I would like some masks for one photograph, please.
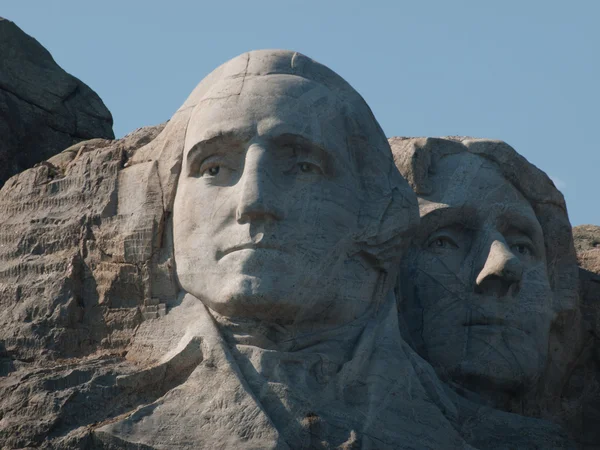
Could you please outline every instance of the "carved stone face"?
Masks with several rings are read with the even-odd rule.
[[[325,87],[300,77],[287,75],[269,75],[218,82],[192,114],[186,137],[183,164],[174,206],[174,244],[178,278],[183,288],[203,301],[208,307],[226,316],[249,317],[286,323],[308,320],[324,322],[347,322],[365,311],[373,294],[377,273],[361,261],[348,257],[361,203],[358,176],[348,153],[346,127],[339,100]],[[221,95],[233,91],[237,95]]]
[[[517,390],[533,382],[539,376],[546,361],[550,325],[552,317],[552,294],[547,273],[543,231],[530,204],[501,174],[494,164],[467,152],[444,157],[438,161],[430,178],[434,194],[418,198],[422,225],[403,272],[403,282],[408,284],[408,295],[403,306],[409,326],[422,322],[422,329],[413,329],[413,335],[423,348],[426,357],[436,369],[468,388],[491,387],[505,391]]]

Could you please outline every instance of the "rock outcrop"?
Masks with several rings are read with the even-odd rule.
[[[471,151],[460,170],[441,165],[452,175],[451,190],[439,179],[445,205],[465,198],[464,189],[477,188],[488,197],[469,196],[469,212],[457,223],[420,215],[415,192],[422,197],[430,160],[418,160],[422,152],[391,152],[382,131],[362,97],[332,70],[296,52],[266,50],[246,53],[221,66],[204,79],[166,125],[138,129],[121,140],[97,138],[78,142],[8,179],[0,191],[0,447],[68,449],[355,448],[359,449],[456,448],[468,449],[543,448],[597,448],[597,395],[589,389],[598,379],[595,304],[588,295],[580,311],[577,262],[564,200],[546,176],[505,144],[484,140],[426,140]],[[481,315],[449,323],[456,328],[481,327],[483,341],[503,352],[469,355],[518,379],[527,367],[541,386],[520,383],[532,392],[517,398],[514,390],[526,392],[520,384],[502,384],[502,397],[515,397],[517,405],[489,401],[480,390],[447,377],[428,352],[418,355],[418,336],[411,336],[414,315],[402,306],[418,291],[404,292],[402,286],[419,280],[423,301],[464,306],[474,288],[443,274],[436,260],[464,267],[464,259],[447,255],[482,229],[470,259],[486,256],[487,293],[476,299]],[[424,240],[426,261],[411,259],[427,225],[426,218],[437,232]],[[452,310],[446,308],[434,317],[421,315],[435,327],[447,326]],[[59,118],[74,95],[48,112]],[[425,280],[404,271],[409,266],[432,275]],[[552,410],[542,408],[540,398],[561,403]],[[509,352],[517,353],[516,364],[503,364]],[[71,139],[81,138],[77,118],[72,132]],[[400,175],[408,160],[416,170]],[[442,293],[428,288],[449,285]],[[494,155],[497,169],[486,163]],[[498,281],[511,283],[505,291]]]
[[[67,435],[78,426],[106,418],[107,411],[120,412],[119,405],[110,401],[115,368],[122,366],[127,346],[144,317],[158,317],[160,307],[148,288],[150,278],[162,281],[151,269],[162,230],[162,198],[159,184],[152,176],[155,170],[153,164],[138,164],[130,167],[128,162],[138,148],[152,141],[165,125],[139,129],[118,141],[95,139],[78,143],[44,162],[9,179],[0,191],[0,442],[3,448],[18,448],[42,445],[53,437]],[[119,189],[123,194],[118,206],[116,200]]]
[[[583,344],[578,356],[577,363],[563,392],[563,397],[566,401],[565,405],[570,408],[570,417],[574,430],[588,446],[583,448],[600,449],[600,430],[597,426],[600,422],[600,226],[590,225],[582,225],[573,228],[574,242],[578,257],[581,307],[582,317]]]
[[[114,135],[112,129],[112,116],[97,94],[81,81],[64,71],[54,60],[49,52],[36,40],[25,33],[14,23],[0,17],[0,187],[11,176],[29,168],[80,141],[95,138],[113,139]]]
[[[580,267],[588,271],[600,275],[600,226],[592,225],[581,225],[573,228],[574,241],[577,252]]]

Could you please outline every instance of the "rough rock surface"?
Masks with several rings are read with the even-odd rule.
[[[582,225],[574,227],[573,231],[575,246],[577,253],[580,267],[593,273],[600,274],[600,226],[592,225]]]
[[[42,45],[12,22],[0,17],[0,187],[11,176],[22,171],[80,141],[95,138],[113,139],[114,135],[112,129],[112,116],[96,93],[78,79],[67,73],[56,63],[50,54]]]
[[[63,436],[82,424],[88,425],[120,411],[118,402],[111,402],[111,383],[115,368],[123,364],[126,349],[143,317],[156,317],[159,313],[158,298],[152,298],[149,282],[154,249],[160,240],[162,221],[162,198],[159,184],[150,182],[153,166],[149,164],[124,168],[136,149],[153,140],[165,125],[141,128],[118,141],[95,139],[78,143],[37,166],[10,178],[0,191],[0,441],[4,448],[30,447],[48,443],[54,435]],[[117,192],[129,190],[131,194],[117,205]]]
[[[521,414],[552,418],[566,425],[584,448],[597,448],[594,444],[600,445],[598,403],[599,369],[593,355],[598,352],[598,299],[591,296],[594,274],[578,268],[571,230],[563,197],[548,177],[502,141],[457,137],[442,138],[391,138],[390,142],[398,168],[419,196],[421,223],[407,256],[399,280],[402,294],[401,316],[408,322],[413,340],[421,355],[433,364],[440,375],[503,409]],[[580,264],[592,267],[597,263],[594,243],[598,240],[597,227],[587,226],[574,230]],[[506,390],[507,381],[521,383],[519,389]],[[511,327],[527,330],[526,337],[511,331]],[[495,321],[499,327],[481,326]],[[526,232],[526,223],[537,224]],[[578,271],[582,282],[583,292],[579,288]]]
[[[584,437],[586,442],[596,443],[596,447],[589,445],[595,449],[600,448],[600,290],[600,226],[590,225],[582,225],[573,228],[574,241],[580,268],[579,272],[581,307],[583,319],[584,344],[580,352],[577,365],[574,369],[564,393],[565,398],[569,399],[572,406],[573,423],[577,424],[577,432]]]
[[[31,169],[12,177],[0,192],[0,443],[7,448],[164,449],[391,449],[559,449],[576,448],[570,437],[553,419],[505,411],[451,386],[409,343],[407,323],[397,310],[403,299],[395,288],[402,257],[418,225],[417,198],[398,171],[386,138],[368,106],[356,91],[328,68],[295,52],[266,50],[242,54],[213,71],[196,88],[166,126],[139,130],[119,141],[96,139],[79,143]]]

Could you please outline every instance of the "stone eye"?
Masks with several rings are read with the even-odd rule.
[[[459,247],[449,238],[445,237],[438,237],[429,242],[429,246],[430,248],[441,249],[450,249]]]
[[[313,164],[306,162],[300,162],[302,163],[298,163],[299,170],[303,173],[321,173],[321,171],[319,167]]]
[[[209,168],[204,172],[211,176],[215,176],[219,173],[220,169],[220,166],[214,166]]]
[[[524,244],[517,244],[512,246],[512,248],[517,251],[517,253],[521,254],[522,255],[527,255],[531,253],[531,252],[528,246]]]

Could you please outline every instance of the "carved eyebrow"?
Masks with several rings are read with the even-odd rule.
[[[280,145],[291,145],[294,151],[300,150],[303,154],[304,152],[309,153],[315,156],[325,165],[324,169],[327,171],[331,168],[333,156],[327,149],[305,136],[294,133],[285,133],[273,137],[271,141]]]
[[[538,237],[543,237],[543,230],[536,217],[534,218],[530,217],[530,214],[522,214],[519,210],[512,209],[502,214],[500,218],[504,221],[504,232],[513,231],[517,231],[526,235],[531,238]]]
[[[476,209],[468,206],[452,206],[444,205],[425,213],[421,218],[421,222],[416,234],[418,239],[423,239],[427,238],[434,232],[440,229],[452,227],[453,228],[464,228],[473,229],[477,227],[478,221],[478,215]]]
[[[433,209],[425,213],[421,218],[421,222],[436,222],[440,224],[440,226],[446,226],[454,224],[461,224],[467,226],[473,226],[479,217],[476,208],[464,205],[458,206],[453,206],[445,205]]]
[[[247,138],[246,134],[235,131],[221,132],[198,141],[188,152],[186,158],[187,166],[191,168],[195,164],[203,159],[214,154],[225,153],[225,147],[228,147],[227,152],[235,151],[236,150],[241,151],[241,145]],[[317,158],[323,165],[323,170],[327,173],[331,173],[333,156],[325,148],[303,135],[289,132],[278,135],[267,137],[268,140],[276,145],[289,145],[294,152],[307,153]]]
[[[227,144],[233,146],[238,146],[244,139],[243,135],[234,131],[227,132],[220,132],[199,141],[191,147],[187,154],[186,159],[188,165],[197,160],[210,153],[216,149],[218,153],[219,147],[222,151],[223,144]]]

